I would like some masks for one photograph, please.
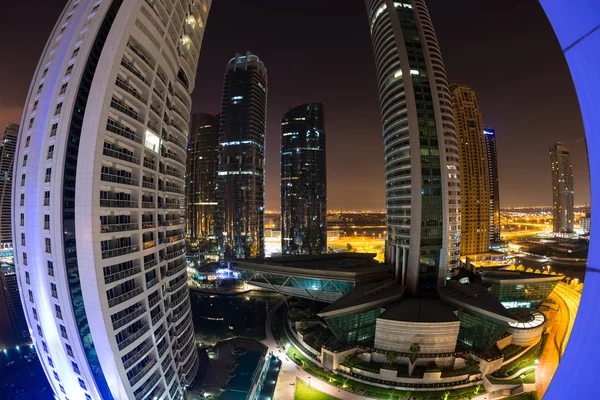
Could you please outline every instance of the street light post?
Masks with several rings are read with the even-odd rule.
[[[310,381],[311,376],[308,376],[309,389],[310,387],[311,389],[311,379]]]

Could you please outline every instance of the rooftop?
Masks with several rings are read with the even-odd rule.
[[[448,281],[446,286],[438,288],[439,293],[441,300],[454,305],[459,308],[466,309],[493,319],[505,322],[517,322],[513,315],[505,308],[495,296],[482,286],[468,283],[459,283],[455,281]]]
[[[338,300],[328,306],[317,314],[321,317],[330,317],[368,310],[369,309],[382,306],[398,300],[402,297],[406,287],[397,283],[392,279],[384,281],[370,284],[357,286]]]
[[[517,322],[509,323],[510,327],[514,329],[525,329],[536,328],[544,324],[546,319],[544,315],[539,311],[523,308],[516,308],[508,310],[513,314],[517,320]]]
[[[550,275],[538,274],[520,271],[497,270],[493,271],[481,271],[482,282],[490,284],[491,283],[529,283],[552,282],[560,281],[565,275]]]
[[[390,305],[385,307],[385,311],[378,318],[397,321],[433,323],[448,322],[453,322],[458,321],[458,317],[454,313],[453,309],[436,299],[403,299]]]

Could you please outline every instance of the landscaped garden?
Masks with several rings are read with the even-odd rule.
[[[294,400],[339,400],[335,397],[334,397],[310,387],[307,383],[299,379],[296,380],[295,393]]]
[[[510,376],[517,372],[522,368],[535,365],[535,360],[539,359],[546,343],[548,335],[544,334],[539,342],[528,350],[524,355],[506,365],[503,366],[497,371],[492,374],[492,377],[501,378]]]

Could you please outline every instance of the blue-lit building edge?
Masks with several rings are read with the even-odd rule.
[[[600,51],[600,0],[572,0],[567,3],[557,0],[539,0],[553,27],[565,55],[575,86],[579,101],[586,133],[590,166],[591,194],[592,209],[600,208],[600,112]],[[558,400],[567,398],[580,399],[600,398],[600,386],[598,382],[597,366],[600,355],[600,309],[597,305],[597,296],[600,291],[600,244],[597,240],[600,236],[600,225],[593,220],[591,228],[591,241],[589,249],[585,283],[578,314],[567,348],[556,373],[544,398],[546,400]]]

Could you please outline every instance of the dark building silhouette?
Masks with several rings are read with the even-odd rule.
[[[227,65],[224,83],[220,130],[220,159],[218,175],[218,189],[220,206],[218,235],[220,247],[226,258],[244,258],[264,256],[264,148],[267,100],[267,70],[257,56],[248,52],[244,55],[237,54]]]
[[[499,187],[498,166],[497,156],[496,137],[495,130],[490,128],[485,128],[483,132],[486,146],[490,186],[490,244],[497,243],[500,241],[501,236],[500,213]]]
[[[216,246],[216,230],[217,194],[216,189],[219,158],[219,115],[203,113],[197,113],[192,115],[190,132],[187,149],[186,194],[186,229],[190,246],[201,251],[213,250]]]
[[[326,211],[327,196],[326,189],[326,140],[324,124],[324,109],[321,103],[299,105],[289,110],[282,119],[281,128],[281,215],[282,237],[282,254],[286,255],[307,254],[313,255],[327,252]]]
[[[2,264],[0,268],[0,349],[10,347],[27,342],[30,338],[27,324],[21,302],[15,269],[14,265]]]
[[[0,148],[0,226],[0,243],[7,244],[12,242],[12,229],[11,206],[13,175],[13,161],[15,153],[19,129],[19,125],[10,123],[7,126],[1,139]]]

